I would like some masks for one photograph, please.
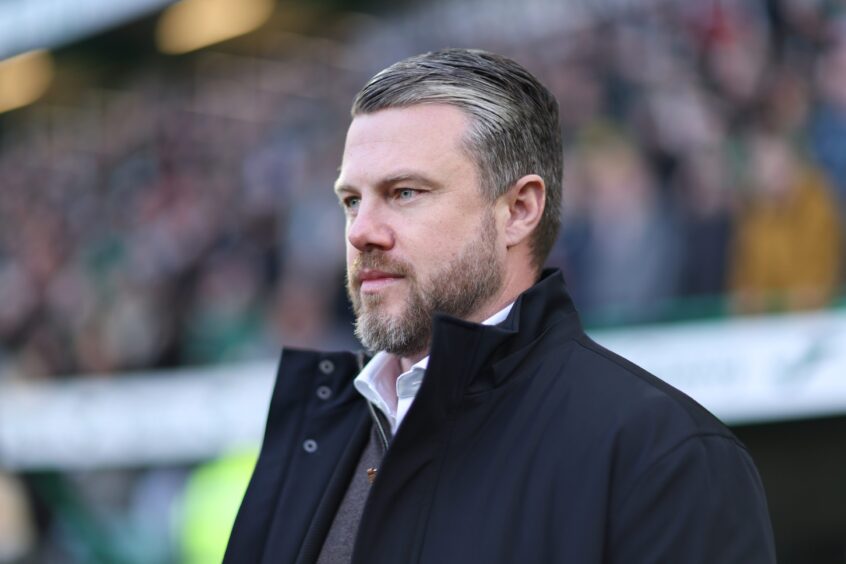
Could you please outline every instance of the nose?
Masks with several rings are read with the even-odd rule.
[[[395,236],[384,210],[372,200],[367,203],[363,198],[357,211],[348,221],[347,236],[349,243],[359,251],[364,252],[376,249],[385,250],[392,248],[395,242]]]

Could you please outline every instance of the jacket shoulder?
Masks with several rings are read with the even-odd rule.
[[[695,435],[718,435],[740,443],[721,421],[688,395],[634,363],[600,345],[585,335],[577,337],[566,370],[576,390],[582,389],[593,397],[594,406],[616,413],[615,421],[622,426],[661,425],[666,426],[681,439]]]
[[[576,339],[566,370],[575,382],[573,389],[592,398],[591,412],[606,414],[597,418],[590,440],[596,448],[594,463],[608,472],[614,561],[625,562],[666,560],[692,562],[774,562],[773,541],[767,510],[766,496],[750,453],[728,428],[706,409],[684,393],[640,367],[584,336]],[[656,548],[665,541],[671,544],[661,558]],[[719,541],[732,536],[733,542]],[[696,534],[709,529],[712,534]],[[742,536],[735,532],[744,529]]]

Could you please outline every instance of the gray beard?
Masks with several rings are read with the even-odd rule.
[[[429,280],[422,282],[415,277],[410,266],[389,261],[382,254],[362,255],[359,267],[368,267],[404,274],[406,282],[410,284],[409,293],[404,310],[399,315],[391,315],[381,311],[383,299],[378,295],[361,295],[358,288],[353,288],[348,277],[347,288],[356,315],[355,335],[370,352],[384,351],[403,357],[409,357],[424,353],[430,346],[433,314],[437,311],[459,318],[465,319],[474,313],[501,289],[504,276],[495,252],[496,234],[493,213],[483,220],[481,237],[465,246],[456,258],[434,273]]]

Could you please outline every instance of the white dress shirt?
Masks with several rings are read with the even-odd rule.
[[[392,434],[396,433],[397,429],[408,411],[421,385],[429,360],[428,355],[410,367],[408,371],[402,373],[395,377],[402,370],[399,357],[381,350],[366,364],[354,381],[354,385],[357,391],[384,413],[391,426]],[[513,302],[481,323],[485,325],[495,325],[505,320],[513,306]]]

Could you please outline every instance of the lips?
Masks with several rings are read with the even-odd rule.
[[[358,273],[357,278],[361,291],[366,292],[377,291],[398,281],[404,278],[402,275],[373,269],[365,269]]]
[[[367,281],[384,279],[391,278],[401,278],[401,275],[383,271],[370,269],[365,269],[358,274],[358,278],[360,282]]]

